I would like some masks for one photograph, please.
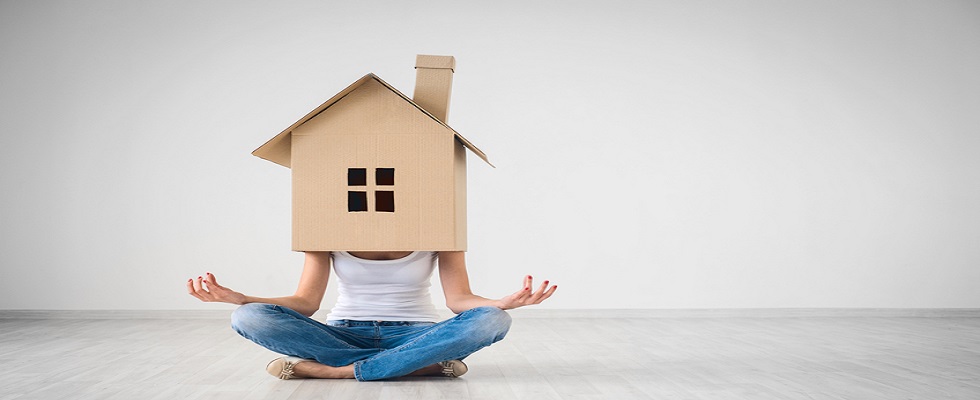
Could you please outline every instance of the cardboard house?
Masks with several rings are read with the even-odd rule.
[[[328,100],[254,151],[254,155],[292,169],[292,250],[297,251],[445,251],[466,249],[466,150],[472,152],[489,164],[485,154],[446,123],[455,61],[451,56],[418,55],[416,61],[416,85],[413,98],[409,98],[374,74],[369,73]]]

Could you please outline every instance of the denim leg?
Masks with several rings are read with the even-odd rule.
[[[480,307],[462,312],[453,318],[434,325],[412,337],[406,338],[405,343],[358,362],[354,362],[355,376],[360,381],[377,380],[403,376],[422,368],[445,360],[461,359],[504,338],[511,325],[511,318],[506,312],[495,307]]]
[[[325,325],[286,307],[271,304],[251,303],[240,306],[232,315],[232,327],[242,336],[272,351],[286,355],[315,360],[322,364],[339,367],[348,365],[376,354],[381,350],[367,347],[359,338],[346,334],[344,330]]]

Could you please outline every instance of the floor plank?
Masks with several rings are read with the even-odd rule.
[[[583,318],[567,317],[544,318],[539,312],[532,318],[517,317],[507,339],[466,359],[471,372],[461,379],[410,378],[381,382],[306,380],[280,381],[265,374],[264,365],[276,355],[241,338],[230,329],[225,319],[69,319],[0,318],[0,400],[53,399],[393,399],[445,398],[462,399],[825,399],[980,399],[980,318],[973,316],[863,316],[771,317],[714,316],[691,318],[637,318],[633,315]]]

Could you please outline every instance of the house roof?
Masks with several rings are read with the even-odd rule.
[[[298,127],[311,119],[371,79],[375,80],[402,98],[417,109],[441,125],[453,132],[456,139],[464,146],[488,164],[494,166],[489,161],[486,154],[455,130],[418,105],[410,98],[371,72],[352,84],[325,102],[258,148],[251,153],[256,156],[290,168],[291,146],[291,132]]]

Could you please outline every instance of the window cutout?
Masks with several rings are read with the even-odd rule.
[[[367,192],[361,191],[348,191],[348,212],[364,212],[368,211],[367,196]]]
[[[348,186],[366,186],[366,168],[348,168]]]
[[[387,186],[394,185],[394,175],[395,171],[394,168],[376,168],[376,185],[385,185]]]
[[[382,191],[380,190],[375,192],[376,202],[376,212],[394,212],[394,191]]]

